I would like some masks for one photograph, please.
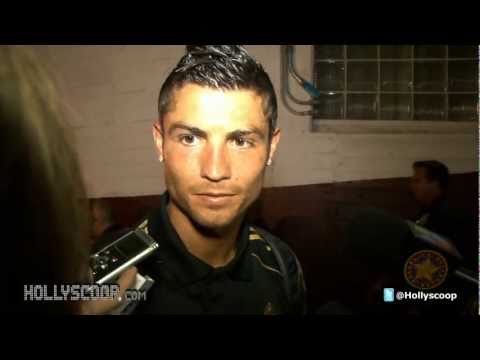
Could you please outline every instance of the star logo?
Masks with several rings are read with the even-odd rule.
[[[445,281],[448,271],[448,265],[446,259],[438,252],[430,250],[423,250],[415,253],[408,258],[405,264],[404,271],[404,275],[407,282],[412,286],[419,289],[432,289],[438,287]]]

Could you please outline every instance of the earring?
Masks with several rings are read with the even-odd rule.
[[[163,161],[163,156],[160,155],[159,158],[159,162],[162,163]]]
[[[267,164],[267,166],[270,166],[272,162],[272,160],[270,159],[268,159]]]

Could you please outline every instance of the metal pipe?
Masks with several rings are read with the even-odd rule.
[[[288,74],[286,78],[285,81],[285,87],[288,97],[295,103],[299,105],[312,105],[315,103],[311,100],[302,100],[298,99],[291,93],[290,88],[290,81],[288,80]],[[295,74],[294,72],[290,72],[290,56],[288,53],[288,49],[285,55],[286,56],[287,68],[285,71],[289,74],[291,74],[294,79],[298,82],[299,80],[295,78]]]
[[[284,104],[288,111],[296,115],[303,116],[308,116],[312,115],[313,111],[298,111],[292,108],[288,102],[288,97],[292,98],[293,101],[296,102],[294,98],[289,94],[288,85],[288,67],[287,50],[286,46],[281,45],[281,97]]]
[[[291,93],[289,81],[288,76],[289,73],[293,76],[298,83],[299,79],[294,77],[298,74],[295,73],[290,71],[291,65],[291,53],[289,49],[292,46],[286,45],[283,48],[282,57],[284,57],[284,61],[286,65],[284,70],[282,70],[286,72],[284,87],[286,92],[286,94],[290,100],[297,104],[302,105],[312,105],[315,103],[311,100],[306,101],[298,99]]]
[[[287,59],[287,66],[288,72],[305,91],[312,97],[317,97],[321,95],[316,88],[310,83],[300,76],[298,72],[295,68],[294,61],[294,54],[295,48],[291,45],[285,45],[285,55]],[[313,105],[319,102],[318,101],[312,100],[305,101],[297,99],[293,95],[290,91],[289,81],[287,76],[286,83],[286,87],[287,93],[291,100],[296,103],[300,105]]]

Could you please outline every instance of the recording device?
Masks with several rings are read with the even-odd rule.
[[[98,284],[102,284],[114,281],[121,273],[129,267],[137,264],[142,261],[154,252],[158,248],[158,244],[147,234],[139,229],[136,229],[127,233],[94,253],[90,257],[90,264],[94,282]]]
[[[131,266],[138,264],[149,256],[158,248],[158,244],[148,234],[141,230],[136,229],[126,233],[122,236],[97,250],[90,256],[90,265],[94,283],[101,284],[112,282],[124,271]],[[137,300],[127,300],[109,314],[114,315],[122,315],[131,314],[140,301]],[[148,291],[153,285],[154,280],[148,276],[143,276],[137,273],[134,289],[144,292]]]

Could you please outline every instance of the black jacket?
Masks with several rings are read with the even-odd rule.
[[[430,230],[446,237],[452,241],[464,258],[467,266],[469,267],[478,265],[478,241],[477,234],[472,232],[477,229],[473,224],[474,220],[472,216],[458,209],[451,208],[446,200],[440,200],[428,209],[421,211],[415,220],[421,225]]]
[[[138,266],[139,273],[150,276],[156,282],[147,294],[147,300],[136,308],[136,313],[145,314],[304,314],[306,310],[305,288],[302,270],[293,252],[285,243],[266,232],[244,222],[239,233],[235,258],[224,267],[214,268],[189,253],[170,222],[166,208],[168,201],[168,192],[162,196],[160,208],[152,212],[139,227],[145,231],[156,240],[159,246],[154,255]],[[289,281],[286,281],[274,254],[272,246],[276,248],[284,261],[284,267]],[[288,290],[284,288],[287,283]]]

